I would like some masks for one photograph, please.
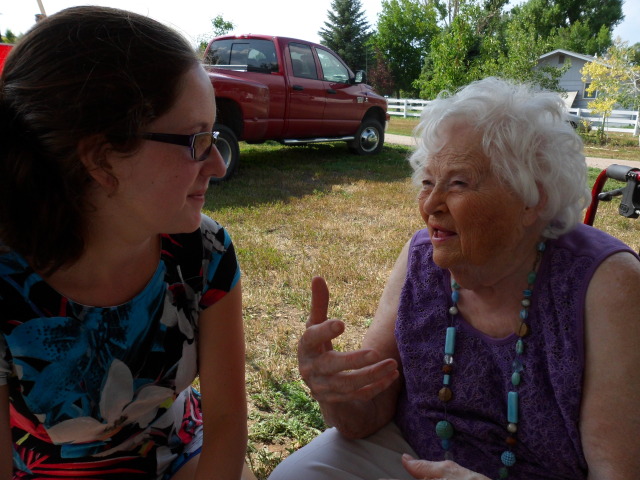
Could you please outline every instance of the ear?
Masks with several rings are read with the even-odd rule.
[[[540,220],[542,212],[546,206],[548,198],[546,191],[542,187],[540,183],[536,182],[538,193],[538,202],[534,205],[530,206],[526,206],[523,213],[523,224],[526,226],[530,226],[534,224]]]
[[[85,167],[88,173],[98,185],[106,189],[110,193],[114,191],[117,186],[117,180],[111,171],[111,166],[108,160],[109,154],[111,150],[110,146],[102,135],[95,135],[80,140],[77,149],[78,157]]]

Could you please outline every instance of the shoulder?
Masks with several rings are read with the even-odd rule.
[[[578,224],[574,229],[552,242],[556,248],[570,250],[576,255],[596,257],[601,257],[605,258],[611,254],[623,251],[632,252],[630,247],[620,240],[603,231],[588,225]]]
[[[230,247],[232,243],[230,235],[224,227],[217,222],[206,215],[202,214],[201,226],[199,231],[202,239],[205,250],[223,253]]]

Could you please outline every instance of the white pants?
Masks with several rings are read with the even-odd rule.
[[[406,452],[416,458],[416,454],[402,436],[400,431],[394,423],[390,423],[379,431],[364,439],[350,440],[344,437],[334,428],[328,429],[307,445],[294,453],[281,462],[270,476],[268,480],[373,480],[386,479],[413,480],[412,476],[408,474],[401,464],[401,455]]]

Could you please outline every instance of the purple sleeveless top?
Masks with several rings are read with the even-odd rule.
[[[558,239],[549,240],[540,265],[529,312],[532,333],[525,339],[524,370],[518,390],[520,399],[517,444],[512,449],[518,460],[509,471],[509,478],[528,479],[586,479],[587,467],[581,444],[579,420],[584,362],[583,329],[585,295],[594,271],[605,258],[616,252],[627,251],[635,254],[628,246],[599,230],[582,224]],[[402,290],[395,332],[401,359],[404,384],[398,403],[396,421],[408,442],[421,457],[430,460],[444,460],[444,451],[435,432],[435,424],[443,418],[443,403],[437,398],[443,379],[442,369],[445,333],[450,321],[448,310],[451,305],[450,274],[433,263],[431,243],[426,229],[414,234],[409,252],[407,276]],[[506,448],[506,398],[511,386],[512,363],[515,353],[515,333],[504,339],[494,339],[478,331],[457,314],[453,324],[457,330],[452,383],[453,398],[448,404],[448,419],[455,429],[451,450],[454,462],[492,478],[497,478],[501,466],[500,455]]]

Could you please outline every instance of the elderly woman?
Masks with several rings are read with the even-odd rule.
[[[374,321],[358,351],[336,352],[330,342],[344,331],[344,323],[327,319],[328,290],[322,278],[313,279],[311,317],[299,344],[300,371],[331,428],[279,465],[270,480],[414,478],[437,479],[636,479],[640,470],[640,411],[640,376],[636,375],[640,359],[637,290],[640,285],[640,259],[627,245],[598,230],[578,223],[588,199],[585,164],[580,139],[564,120],[562,103],[556,94],[537,92],[525,86],[490,78],[469,85],[452,96],[441,96],[426,108],[419,128],[420,144],[411,158],[417,184],[421,186],[417,203],[427,228],[416,233],[401,252],[384,291]]]

